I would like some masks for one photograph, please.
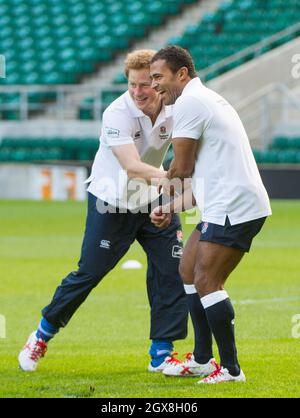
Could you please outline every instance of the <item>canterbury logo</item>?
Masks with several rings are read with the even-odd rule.
[[[110,245],[111,245],[110,241],[106,240],[101,240],[100,246],[100,248],[109,249],[110,249]]]

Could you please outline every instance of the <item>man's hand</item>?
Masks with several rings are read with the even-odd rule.
[[[150,215],[151,221],[156,227],[160,229],[164,229],[168,227],[170,225],[172,218],[172,214],[170,213],[163,213],[163,208],[162,206],[158,206],[158,207],[154,209]]]

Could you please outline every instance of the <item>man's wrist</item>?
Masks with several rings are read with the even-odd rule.
[[[167,214],[172,214],[174,210],[174,205],[172,203],[168,203],[170,204],[167,204],[163,206],[162,205],[161,211],[162,209],[162,213]]]
[[[161,180],[167,178],[167,172],[165,171],[160,170],[157,176],[151,179],[151,184],[154,186],[158,186],[160,184]]]

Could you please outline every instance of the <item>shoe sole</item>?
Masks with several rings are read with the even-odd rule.
[[[18,369],[25,373],[32,373],[36,371],[37,370],[26,370],[24,369],[19,365]]]
[[[150,373],[162,373],[163,371],[163,369],[158,370],[160,369],[152,369],[148,368],[147,371]]]
[[[201,381],[197,382],[197,384],[210,385],[224,384],[229,383],[245,383],[247,382],[246,379],[244,380],[230,380],[219,382],[212,383],[204,382]]]
[[[191,378],[195,377],[199,378],[203,378],[203,379],[209,376],[209,374],[195,374],[197,373],[189,374],[170,374],[162,373],[167,377],[172,377]]]

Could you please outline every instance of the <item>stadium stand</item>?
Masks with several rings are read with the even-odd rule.
[[[134,41],[147,35],[151,29],[164,23],[169,16],[179,14],[184,6],[196,0],[134,0],[130,2],[126,0],[75,0],[0,0],[0,42],[1,54],[5,55],[7,64],[7,77],[0,80],[0,84],[15,85],[26,85],[39,84],[43,85],[64,84],[71,84],[79,82],[82,76],[92,73],[102,64],[107,62],[117,55],[119,51],[129,48]],[[14,109],[14,104],[22,99],[19,93],[1,95],[0,103],[7,105],[7,109],[3,111],[0,117],[5,120],[17,120],[20,116]],[[54,98],[50,96],[32,94],[30,98],[32,102],[36,102],[37,98],[42,100]],[[106,100],[111,100],[111,94]]]
[[[83,76],[94,73],[98,67],[110,61],[121,51],[125,51],[138,39],[142,39],[153,29],[162,25],[170,15],[180,14],[184,6],[197,0],[134,0],[130,2],[123,0],[64,0],[0,0],[0,53],[6,55],[7,69],[7,78],[0,80],[0,85],[51,85],[79,83]],[[285,29],[300,21],[300,0],[234,0],[221,2],[216,12],[205,14],[197,24],[187,26],[182,36],[169,39],[169,44],[178,44],[189,49],[194,59],[198,70],[202,70]],[[0,161],[29,162],[78,160],[83,161],[92,160],[98,147],[98,139],[82,137],[81,139],[71,137],[31,138],[25,136],[17,138],[3,137],[0,143]],[[271,145],[265,150],[255,150],[255,158],[259,164],[300,164],[300,137],[275,137]],[[206,82],[258,56],[289,41],[300,34],[300,30],[270,43],[254,54],[250,54],[207,75]],[[21,93],[0,93],[0,120],[14,121],[20,119],[20,109],[17,105],[22,99]],[[119,73],[113,80],[114,89],[104,88],[99,99],[102,111],[117,97],[124,91],[125,76]],[[94,120],[94,97],[86,97],[78,110],[78,119],[85,121]],[[30,93],[29,100],[30,111],[34,113],[37,100],[48,103],[54,98],[55,93],[39,93]],[[172,150],[168,150],[166,166],[172,157]]]
[[[170,38],[168,44],[176,44],[188,49],[193,57],[198,71],[202,70],[226,58],[279,32],[300,21],[300,5],[299,0],[232,0],[221,3],[217,11],[213,13],[207,13],[197,25],[187,26],[183,35]],[[285,36],[263,47],[258,52],[250,54],[206,75],[203,81],[208,81],[262,54],[291,40],[300,34],[300,29],[299,32]],[[79,112],[79,119],[93,119],[93,114],[86,104],[92,104],[93,99],[88,98],[83,102]],[[124,90],[106,91],[101,98],[104,110],[114,98],[119,96]],[[126,77],[120,73],[112,82],[117,85],[126,83]]]
[[[300,10],[298,0],[287,0],[283,2],[282,0],[265,1],[255,0],[233,0],[235,1],[222,3],[216,13],[207,14],[198,25],[191,26],[187,27],[185,32],[181,38],[172,38],[169,43],[176,43],[189,49],[195,61],[197,69],[201,70],[221,60],[226,57],[234,54],[240,50],[250,46],[300,21]],[[269,45],[269,49],[276,47],[292,39],[292,36],[286,38],[282,38],[279,42]],[[213,78],[223,72],[234,68],[242,63],[238,61],[228,68],[224,68],[220,73],[210,75],[209,79]],[[250,55],[245,61],[255,58]],[[267,52],[262,50],[261,53]]]

